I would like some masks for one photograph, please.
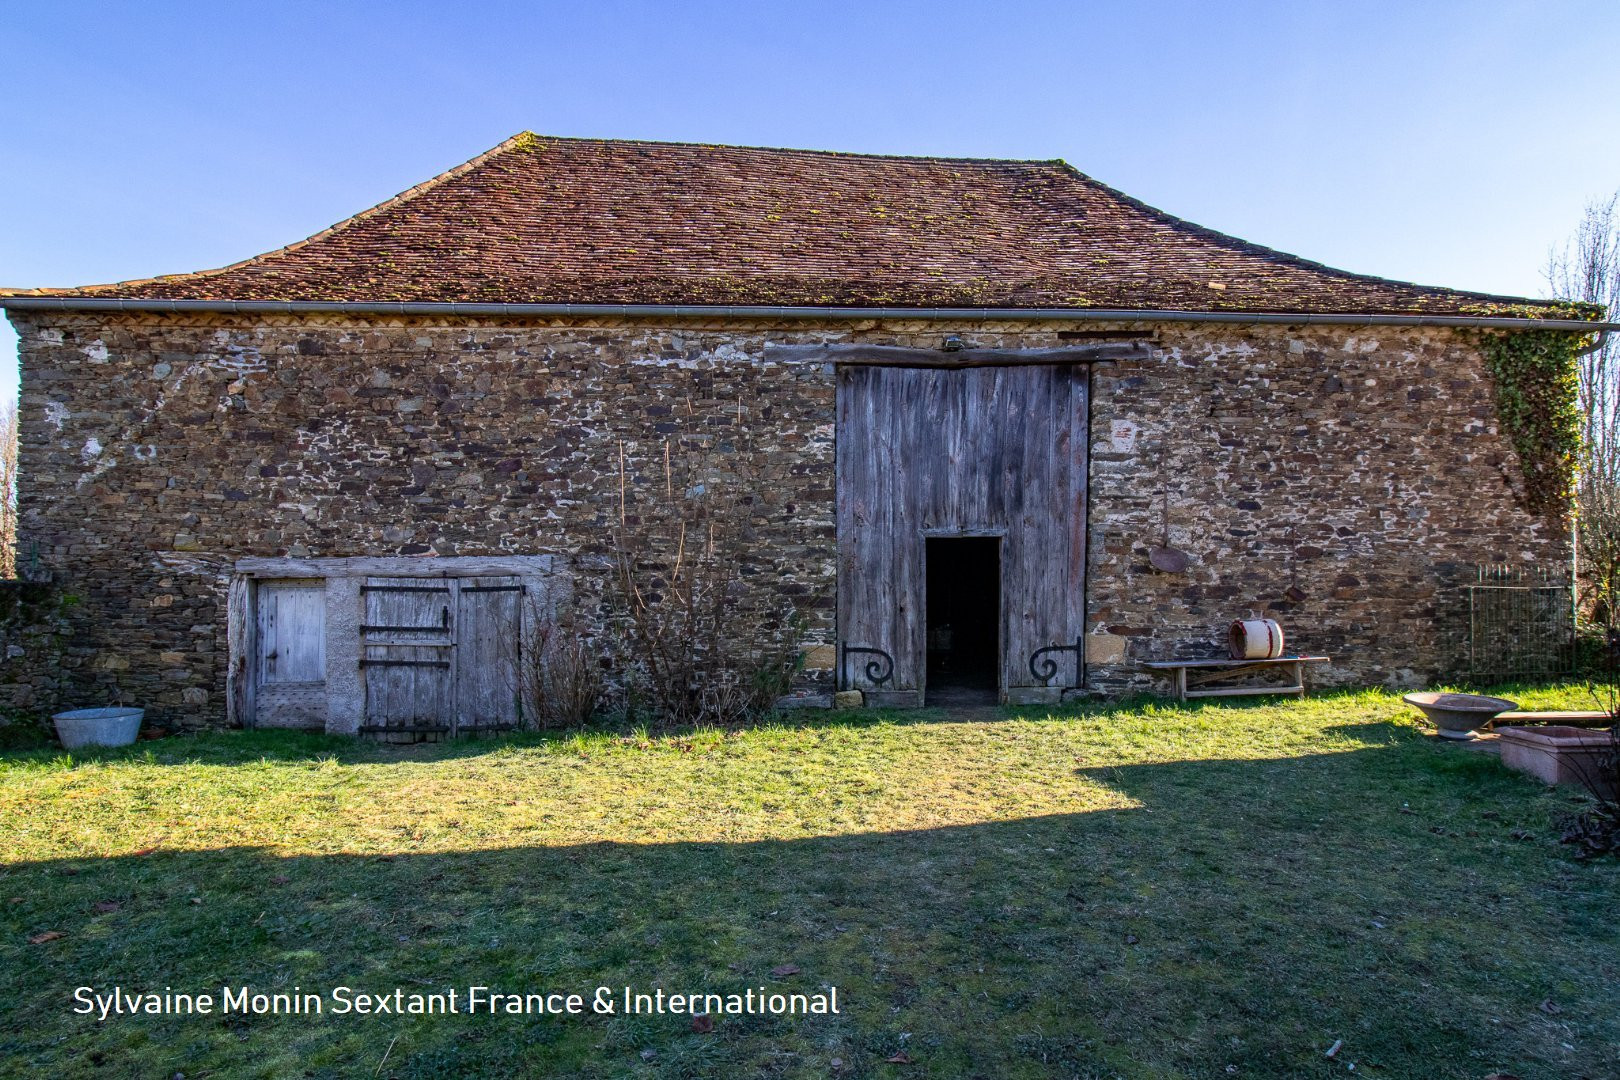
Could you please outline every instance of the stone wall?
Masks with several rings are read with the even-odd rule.
[[[97,646],[69,696],[90,704],[118,690],[160,727],[222,724],[228,657],[226,599],[233,565],[242,556],[417,556],[430,574],[433,556],[553,554],[581,568],[580,596],[598,602],[622,508],[632,520],[665,489],[666,448],[674,473],[740,507],[733,517],[747,544],[738,616],[787,604],[796,611],[809,661],[804,682],[825,682],[833,620],[833,387],[829,368],[761,363],[762,336],[699,329],[395,324],[288,319],[283,325],[207,318],[97,319],[57,316],[18,320],[23,356],[20,518],[24,546],[37,544],[42,562],[82,598],[76,625]]]
[[[1526,514],[1519,460],[1498,426],[1493,384],[1478,353],[1455,331],[1437,329],[1209,328],[1165,334],[1154,359],[1097,369],[1094,382],[1088,642],[1095,681],[1112,689],[1153,687],[1155,682],[1135,661],[1224,651],[1224,627],[1234,618],[1276,618],[1292,651],[1328,654],[1334,661],[1311,672],[1316,682],[1411,687],[1459,668],[1466,629],[1461,585],[1482,561],[1557,567],[1568,558],[1568,524]],[[1170,544],[1193,557],[1185,574],[1157,574],[1147,558],[1164,533],[1164,494],[1168,495]]]
[[[21,540],[79,601],[72,613],[79,666],[61,673],[65,703],[99,704],[116,691],[167,727],[223,723],[227,655],[225,597],[236,558],[557,554],[575,568],[580,596],[598,595],[623,496],[629,513],[664,484],[665,446],[743,507],[747,587],[763,609],[790,602],[802,619],[807,685],[825,685],[835,640],[834,393],[831,368],[766,360],[765,342],[845,340],[935,346],[946,329],[918,322],[827,324],[736,322],[558,324],[322,317],[13,315],[23,340]],[[1477,561],[1556,563],[1566,556],[1564,529],[1523,512],[1517,458],[1496,425],[1492,386],[1479,358],[1454,331],[1345,330],[1161,326],[1152,360],[1099,367],[1093,375],[1087,654],[1092,681],[1108,691],[1151,685],[1138,662],[1196,650],[1212,653],[1232,617],[1276,617],[1299,648],[1333,654],[1326,682],[1415,684],[1450,666],[1457,654],[1453,585]],[[973,345],[1051,345],[1091,324],[949,326]],[[1168,493],[1170,542],[1194,557],[1185,575],[1156,574],[1146,561],[1161,532],[1161,493]]]
[[[48,581],[0,580],[0,725],[15,723],[43,723],[55,710],[73,681],[73,675],[94,653],[87,643],[73,641],[74,625],[69,614],[79,599]]]

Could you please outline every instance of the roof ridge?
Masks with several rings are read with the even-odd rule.
[[[1039,165],[1073,169],[1061,159],[965,158],[930,155],[886,154],[703,142],[540,135],[528,129],[514,134],[488,150],[300,240],[250,256],[219,267],[59,289],[0,289],[0,297],[69,293],[90,295],[128,287],[204,280],[254,264],[263,259],[293,253],[420,196],[510,150],[526,150],[552,141],[607,146],[639,146],[739,150],[847,159],[909,161],[965,165]]]
[[[689,302],[983,306],[1011,304],[1072,307],[1395,312],[1549,305],[1544,301],[1414,283],[1343,270],[1232,236],[1167,213],[1097,180],[1061,159],[958,158],[535,134],[524,130],[470,159],[294,243],[211,269],[63,289],[0,290],[0,300],[30,296],[411,302]],[[821,217],[827,199],[841,211]],[[1237,291],[1217,298],[1205,288]]]
[[[769,153],[798,154],[835,158],[996,165],[1063,165],[1062,159],[974,157],[957,157],[930,155],[891,154],[729,143],[714,143],[682,140],[616,139],[576,136],[538,135],[531,132],[525,132],[513,139],[527,137],[539,143],[550,141],[594,144],[613,146],[639,146],[760,151]]]

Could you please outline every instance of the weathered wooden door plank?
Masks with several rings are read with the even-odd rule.
[[[360,631],[362,645],[360,661],[365,689],[365,726],[376,729],[452,730],[453,661],[445,657],[445,645],[455,643],[455,579],[369,578],[360,585],[363,613]]]
[[[461,583],[458,596],[456,667],[454,683],[455,730],[507,728],[518,724],[522,586],[511,579],[477,578]]]
[[[254,600],[254,654],[253,670],[255,722],[264,726],[320,726],[324,721],[325,639],[325,596],[323,580],[259,582]]]
[[[1101,341],[1042,348],[972,348],[952,351],[856,343],[826,343],[766,346],[766,359],[797,363],[832,363],[840,365],[957,370],[980,367],[1012,367],[1050,365],[1081,365],[1130,359],[1148,359],[1151,355],[1151,344],[1145,341]]]

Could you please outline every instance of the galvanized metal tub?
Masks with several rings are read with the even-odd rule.
[[[71,710],[55,714],[53,719],[58,737],[65,749],[72,749],[85,746],[119,746],[130,745],[136,741],[144,714],[144,708],[114,707],[103,707]]]

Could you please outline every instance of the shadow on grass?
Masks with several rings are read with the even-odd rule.
[[[289,857],[243,848],[12,864],[1,869],[0,976],[0,1069],[67,1075],[373,1075],[400,1075],[1158,1076],[1343,1074],[1321,1052],[1342,1038],[1342,1057],[1399,1077],[1615,1075],[1620,1068],[1620,997],[1609,974],[1620,964],[1620,936],[1604,898],[1620,876],[1603,867],[1575,879],[1557,847],[1514,839],[1515,831],[1546,832],[1549,796],[1478,755],[1435,753],[1392,724],[1368,723],[1355,733],[1390,737],[1372,748],[1264,761],[1196,761],[1077,770],[1082,779],[1118,788],[1135,807],[925,830],[741,843],[593,844],[405,854]],[[759,986],[804,992],[839,986],[842,1015],[802,1019],[722,1017],[714,1033],[697,1034],[686,1017],[136,1017],[102,1023],[70,1014],[72,988],[210,991],[226,986],[428,992],[478,984],[509,991],[590,991],[599,986],[732,993]],[[1481,933],[1493,920],[1512,918],[1516,934]],[[1557,996],[1557,1021],[1538,1004]],[[917,1066],[887,1064],[903,1051]],[[27,945],[46,930],[64,937]]]

